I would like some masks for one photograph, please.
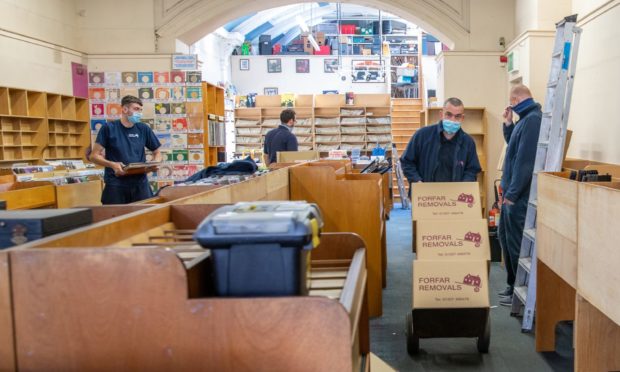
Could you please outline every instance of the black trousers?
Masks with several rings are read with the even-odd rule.
[[[116,204],[128,204],[150,198],[153,196],[150,186],[148,182],[133,184],[120,186],[116,185],[110,185],[106,184],[102,193],[101,201],[103,205]]]
[[[516,201],[514,205],[502,204],[500,219],[498,229],[498,237],[504,256],[505,264],[507,272],[507,282],[508,286],[513,287],[515,282],[525,221],[527,210],[527,198],[523,198]]]

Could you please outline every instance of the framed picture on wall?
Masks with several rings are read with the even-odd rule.
[[[310,72],[310,68],[309,64],[310,64],[309,59],[296,59],[296,73],[308,73]]]
[[[382,60],[352,60],[352,82],[357,83],[381,83],[385,82],[385,72]]]
[[[248,59],[240,59],[239,62],[239,69],[243,71],[247,71],[250,70],[250,60]]]
[[[338,69],[338,59],[324,59],[324,73],[335,73]]]
[[[269,96],[273,96],[278,95],[278,88],[276,87],[268,87],[264,88],[264,95]]]
[[[281,73],[282,71],[281,59],[279,58],[275,58],[277,59],[267,59],[268,74],[269,73]]]

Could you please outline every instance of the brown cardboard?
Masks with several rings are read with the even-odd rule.
[[[414,260],[413,265],[413,309],[432,308],[480,308],[489,307],[487,261],[444,261]]]
[[[478,219],[482,218],[479,185],[477,182],[454,182],[450,183],[414,183],[411,185],[412,195],[412,217],[414,221],[424,220],[451,219]]]
[[[487,222],[485,219],[469,219],[465,220],[452,220],[448,222],[435,220],[422,220],[416,222],[416,251],[418,260],[490,260],[490,249]]]

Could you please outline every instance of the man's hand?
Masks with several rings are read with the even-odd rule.
[[[513,202],[509,200],[504,198],[504,204],[511,206],[514,205],[514,202]]]
[[[509,126],[513,124],[513,113],[512,108],[513,107],[509,106],[507,108],[506,106],[504,113],[503,112],[504,124],[507,126]]]
[[[113,168],[112,169],[117,177],[125,174],[125,172],[123,169],[124,164],[120,162],[114,162],[111,168]]]

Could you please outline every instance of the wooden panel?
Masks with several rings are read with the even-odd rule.
[[[56,200],[55,193],[55,186],[47,182],[27,182],[23,183],[15,183],[7,187],[2,191],[0,191],[0,200],[5,200],[7,204],[7,209],[9,210],[38,208],[55,205]]]
[[[57,208],[69,208],[81,206],[94,206],[101,205],[102,184],[102,180],[87,181],[89,182],[61,185],[56,186],[56,202]]]
[[[267,195],[267,184],[265,176],[259,176],[231,186],[231,202],[234,203],[244,201],[254,201],[265,200]]]
[[[569,240],[544,224],[539,221],[536,233],[537,241],[537,255],[538,259],[544,262],[552,270],[571,286],[577,288],[577,243]]]
[[[576,292],[575,288],[565,281],[540,260],[537,261],[537,281],[536,294],[537,292],[535,329],[536,341],[536,351],[540,352],[555,351],[555,330],[556,326],[559,321],[569,321],[575,319],[575,300]]]
[[[14,343],[14,334],[12,308],[12,297],[10,285],[10,272],[8,251],[0,251],[0,370],[5,371],[11,371],[16,370],[15,362]]]
[[[93,223],[95,223],[113,218],[145,209],[153,207],[150,205],[103,205],[97,206],[90,207],[93,215]]]
[[[319,297],[262,298],[246,299],[188,299],[187,278],[181,262],[173,253],[157,249],[100,249],[36,249],[11,252],[16,322],[18,366],[25,370],[193,370],[248,371],[298,370],[302,365],[305,370],[328,371],[352,371],[349,316],[338,302]]]
[[[287,168],[283,169],[275,170],[266,175],[266,189],[267,193],[266,200],[290,200],[289,189],[289,173]]]
[[[370,316],[380,316],[382,312],[382,262],[381,243],[383,199],[381,187],[381,179],[361,180],[337,180],[336,174],[333,168],[327,165],[319,166],[309,163],[290,169],[290,186],[291,200],[304,200],[317,203],[321,210],[325,225],[323,231],[332,232],[353,232],[358,234],[364,239],[367,249],[366,256],[368,271],[368,298]],[[355,177],[364,175],[349,175]]]
[[[605,186],[587,183],[579,183],[579,190],[578,221],[579,225],[578,244],[578,293],[586,299],[591,304],[616,323],[620,325],[620,271],[617,266],[620,261],[620,251],[618,247],[617,235],[620,230],[620,219],[617,214],[620,209],[620,183],[609,183]]]
[[[174,204],[227,204],[232,203],[231,186],[227,186],[208,191],[198,194],[179,199],[172,202]]]
[[[567,178],[568,173],[543,173],[538,176],[538,205],[539,215],[538,220],[568,239],[568,241],[577,242],[577,221],[576,219],[578,183]]]
[[[620,326],[612,321],[594,306],[581,296],[577,295],[576,306],[576,317],[574,338],[575,350],[575,360],[574,367],[576,372],[595,372],[620,371]]]
[[[160,198],[164,199],[164,202],[168,202],[179,199],[217,189],[223,186],[207,185],[193,185],[191,186],[177,186],[167,187],[161,190],[159,194]]]

